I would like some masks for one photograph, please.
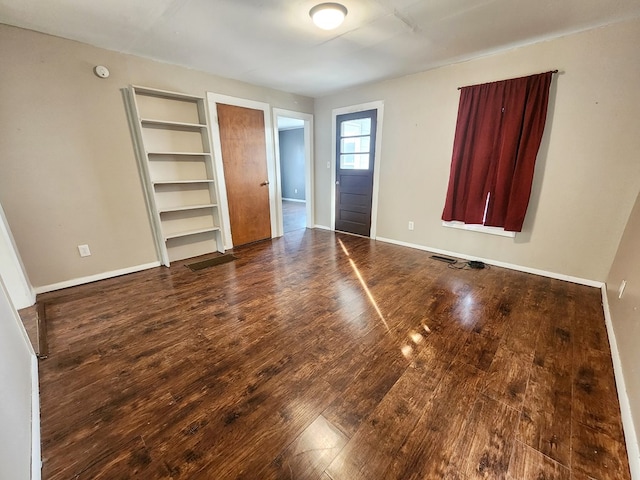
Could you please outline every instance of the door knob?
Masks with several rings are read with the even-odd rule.
[[[264,186],[269,185],[269,181],[268,180],[263,182],[259,185]]]

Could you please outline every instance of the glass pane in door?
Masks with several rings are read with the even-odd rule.
[[[369,152],[365,154],[340,154],[340,169],[363,170],[368,170],[369,168],[370,157]]]
[[[341,129],[340,136],[343,137],[370,135],[371,131],[371,118],[362,118],[358,119],[355,119],[343,121],[341,124]]]
[[[343,153],[369,153],[370,145],[370,136],[360,136],[356,137],[347,137],[341,139],[340,151]]]

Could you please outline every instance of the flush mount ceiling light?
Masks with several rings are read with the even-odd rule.
[[[336,28],[343,22],[347,12],[347,8],[339,3],[323,3],[317,5],[310,10],[309,14],[315,25],[324,30],[331,30]]]

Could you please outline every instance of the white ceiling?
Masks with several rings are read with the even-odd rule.
[[[315,28],[307,14],[319,0],[0,0],[0,22],[76,40],[107,49],[129,53],[286,91],[316,97],[355,85],[408,74],[567,34],[640,16],[640,0],[342,0],[349,11],[345,23],[335,31],[328,32]]]

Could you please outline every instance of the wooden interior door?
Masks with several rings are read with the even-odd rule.
[[[377,109],[336,116],[336,143],[336,211],[335,230],[347,232],[370,237],[373,191],[373,181],[376,135]]]
[[[217,103],[217,110],[225,181],[229,208],[231,235],[234,246],[241,245],[265,239],[271,238],[271,226],[264,118],[264,111]]]

